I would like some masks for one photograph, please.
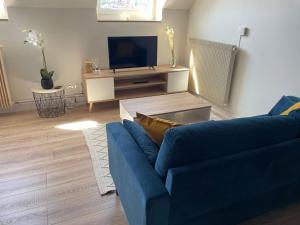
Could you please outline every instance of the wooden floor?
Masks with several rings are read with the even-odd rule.
[[[51,119],[40,119],[35,112],[18,113],[9,115],[0,115],[0,225],[124,225],[128,225],[118,198],[115,194],[103,197],[99,194],[91,163],[90,156],[81,131],[64,130],[55,127],[63,124],[90,120],[102,123],[119,120],[118,107],[109,104],[96,107],[94,113],[88,113],[88,107],[83,107],[71,110],[68,114],[62,117]],[[300,205],[294,205],[285,209],[268,214],[248,222],[243,225],[265,224],[300,225]]]
[[[127,225],[126,219],[123,214],[119,199],[114,195],[100,197],[93,171],[89,153],[81,131],[62,130],[54,127],[62,124],[80,121],[96,121],[100,123],[119,119],[118,114],[118,109],[109,106],[97,112],[89,114],[86,107],[73,110],[63,117],[51,119],[40,119],[35,112],[21,113],[8,116],[0,116],[0,225],[50,225],[54,224],[65,225]]]

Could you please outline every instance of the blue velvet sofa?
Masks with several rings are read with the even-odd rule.
[[[290,203],[300,200],[300,117],[268,115],[264,116],[223,121],[212,121],[179,127],[169,130],[166,134],[154,164],[150,163],[140,146],[122,123],[112,123],[107,125],[110,170],[130,225],[227,225],[236,224],[273,209],[285,206]]]

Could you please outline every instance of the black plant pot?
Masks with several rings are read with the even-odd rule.
[[[42,79],[41,81],[41,85],[43,89],[48,89],[46,90],[51,89],[52,89],[54,85],[53,82],[53,80],[51,79]]]

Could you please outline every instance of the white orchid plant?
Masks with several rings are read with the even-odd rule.
[[[170,66],[172,67],[176,67],[176,61],[174,45],[175,45],[174,43],[174,39],[175,33],[173,28],[169,26],[167,26],[165,30],[166,33],[168,37],[169,45],[169,46],[171,50],[171,59]]]
[[[45,54],[45,43],[42,34],[34,30],[28,29],[30,30],[23,30],[24,33],[27,33],[27,36],[24,42],[24,44],[30,44],[41,49],[42,53],[43,67],[40,71],[40,73],[42,77],[43,80],[51,80],[54,73],[54,71],[50,71],[49,73],[47,66]]]

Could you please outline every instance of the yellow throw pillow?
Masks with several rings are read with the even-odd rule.
[[[295,110],[296,110],[300,109],[300,102],[299,102],[295,104],[288,109],[282,113],[281,114],[281,115],[285,115],[285,116],[289,115],[289,113]]]
[[[144,128],[146,132],[149,136],[156,144],[160,146],[164,138],[164,135],[165,133],[168,129],[183,125],[176,122],[163,119],[155,117],[148,116],[138,113],[136,113],[137,115],[136,121]]]

